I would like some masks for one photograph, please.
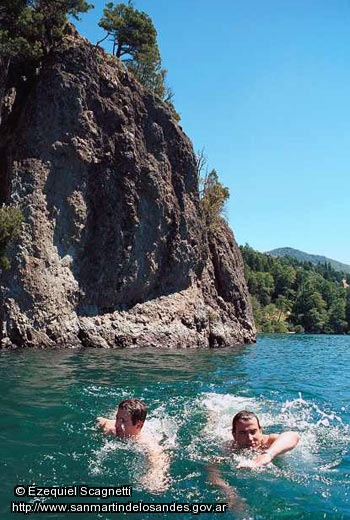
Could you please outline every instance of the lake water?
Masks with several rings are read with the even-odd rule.
[[[33,498],[14,497],[14,485],[63,486],[82,484],[93,486],[133,485],[132,502],[220,503],[225,501],[222,491],[208,481],[208,466],[216,459],[224,478],[236,491],[240,498],[240,509],[220,514],[201,513],[200,519],[220,518],[230,520],[235,518],[266,519],[350,519],[350,405],[350,337],[342,336],[264,335],[259,337],[257,344],[210,351],[186,350],[169,351],[143,350],[69,350],[45,351],[19,350],[0,353],[1,423],[0,461],[1,467],[1,494],[0,517],[4,519],[17,518],[10,511],[10,502],[24,500],[33,504]],[[135,444],[103,436],[93,425],[97,415],[112,415],[119,400],[133,396],[143,399],[149,406],[148,426],[163,444],[171,459],[169,490],[158,494],[145,490],[141,480],[145,470],[144,456]],[[225,457],[221,447],[230,436],[230,424],[233,414],[244,408],[256,410],[267,433],[291,429],[300,432],[301,442],[296,449],[260,471],[235,470],[239,456]],[[196,517],[188,513],[138,513],[114,514],[32,513],[29,518],[43,519],[98,518],[105,520],[119,517],[144,520],[160,518],[190,519]],[[55,502],[83,502],[78,498],[67,498]],[[101,504],[117,499],[101,500]]]

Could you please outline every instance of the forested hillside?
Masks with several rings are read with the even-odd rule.
[[[310,262],[301,262],[292,258],[283,257],[277,258],[264,253],[260,253],[246,245],[241,247],[243,258],[245,263],[246,277],[251,298],[256,326],[259,332],[296,332],[319,333],[333,333],[337,334],[350,333],[350,287],[350,275],[333,270],[329,263],[314,265]]]
[[[311,254],[289,247],[284,247],[271,250],[265,253],[275,257],[291,257],[302,262],[310,262],[313,264],[329,264],[334,270],[350,274],[350,265],[319,255]]]

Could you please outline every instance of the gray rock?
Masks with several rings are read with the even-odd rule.
[[[121,348],[132,346],[179,347],[215,347],[255,341],[255,330],[243,270],[242,258],[230,230],[224,221],[218,223],[215,233],[208,234],[201,221],[195,156],[191,143],[162,101],[144,89],[126,70],[122,64],[73,33],[65,44],[43,68],[26,97],[9,92],[11,103],[7,103],[6,122],[0,130],[6,144],[0,150],[3,160],[1,190],[3,201],[17,203],[23,211],[24,219],[22,234],[10,250],[11,270],[1,273],[1,297],[0,306],[2,346],[87,346]],[[22,103],[17,108],[16,99]]]

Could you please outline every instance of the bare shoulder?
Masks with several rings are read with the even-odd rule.
[[[296,432],[292,431],[287,431],[277,434],[271,434],[266,436],[266,440],[264,440],[263,447],[267,449],[271,446],[277,441],[280,447],[283,445],[283,452],[287,451],[294,448],[298,443],[300,439],[300,435]]]
[[[269,448],[280,436],[280,434],[273,433],[275,434],[270,434],[265,436],[263,444],[264,448]]]

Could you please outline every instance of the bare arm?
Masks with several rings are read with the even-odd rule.
[[[155,439],[149,439],[148,438],[140,440],[140,444],[146,449],[148,466],[147,473],[142,479],[142,483],[150,492],[162,492],[167,490],[169,485],[169,456],[163,449]]]
[[[265,466],[271,462],[275,457],[279,455],[287,452],[295,448],[300,440],[300,436],[296,432],[290,431],[286,431],[274,438],[276,436],[270,436],[271,441],[270,442],[267,450],[265,453],[255,456],[249,463],[240,465],[239,468],[246,467],[256,467]]]
[[[106,418],[102,417],[98,417],[96,420],[96,424],[100,427],[105,435],[114,435],[116,434],[115,429],[115,420],[110,420]]]
[[[280,434],[277,439],[272,442],[267,451],[267,453],[271,456],[271,460],[277,456],[293,449],[296,447],[300,439],[300,437],[298,433],[292,431],[288,431]]]
[[[269,463],[277,456],[287,452],[295,448],[300,440],[300,436],[295,432],[291,431],[287,431],[280,434],[270,445],[265,454],[263,454],[253,458],[253,463],[260,467]]]

